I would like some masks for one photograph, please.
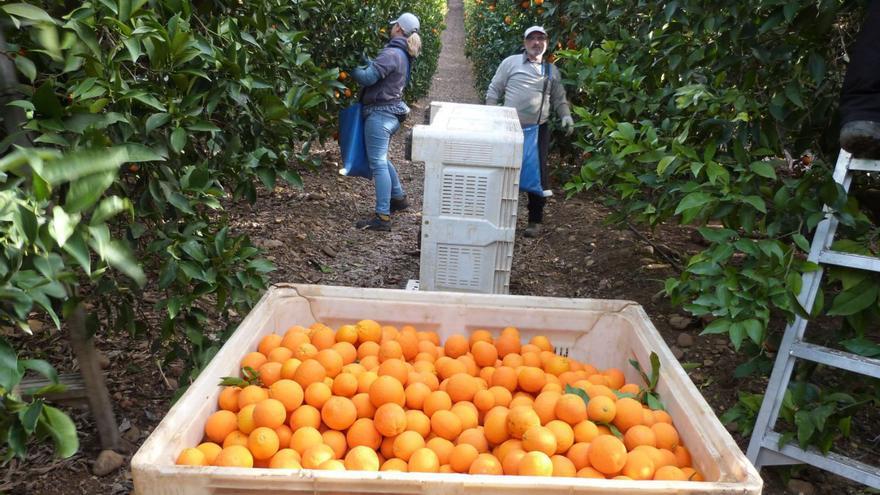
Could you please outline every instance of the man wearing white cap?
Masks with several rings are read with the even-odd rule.
[[[516,108],[520,122],[523,127],[539,124],[538,145],[542,187],[548,189],[547,162],[550,135],[548,125],[551,109],[559,116],[561,125],[567,135],[571,134],[574,126],[565,92],[558,69],[553,64],[544,64],[544,56],[548,44],[546,31],[540,26],[532,26],[525,30],[524,37],[525,53],[512,55],[504,59],[498,67],[488,88],[486,98],[486,105],[496,105],[503,95],[503,105]],[[546,198],[540,194],[528,193],[528,209],[529,213],[528,226],[523,234],[528,237],[536,237],[540,232]],[[545,92],[545,81],[548,77],[547,83]]]

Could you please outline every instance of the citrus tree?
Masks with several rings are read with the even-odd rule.
[[[709,321],[703,333],[726,334],[743,358],[734,375],[768,374],[783,322],[796,314],[842,316],[840,329],[826,343],[868,356],[880,355],[878,346],[868,338],[878,316],[878,277],[845,269],[830,269],[823,292],[813,308],[801,308],[797,301],[802,274],[816,268],[805,260],[811,233],[824,215],[822,207],[827,204],[841,221],[847,241],[838,242],[838,249],[875,255],[876,223],[830,179],[836,148],[837,125],[833,119],[845,67],[845,52],[860,23],[862,8],[844,1],[786,2],[755,0],[719,9],[699,1],[531,2],[514,3],[466,0],[468,52],[476,67],[478,89],[484,91],[497,63],[521,43],[521,33],[530,24],[544,24],[550,37],[550,50],[564,74],[577,123],[576,140],[564,153],[572,164],[565,187],[569,194],[597,194],[614,210],[613,220],[637,221],[649,226],[670,222],[696,226],[707,247],[685,261],[681,276],[665,281],[666,293],[686,310]],[[836,438],[849,434],[849,420],[859,405],[878,403],[878,384],[839,394],[824,393],[814,384],[806,387],[816,367],[803,367],[782,411],[791,428],[790,438],[828,450]],[[726,419],[749,425],[757,411],[754,398],[746,398]]]
[[[14,129],[0,144],[0,238],[4,238],[0,296],[0,324],[16,324],[24,333],[34,312],[44,312],[60,329],[70,307],[88,299],[94,309],[86,320],[90,334],[119,330],[150,341],[170,359],[183,359],[188,367],[183,381],[194,377],[266,287],[272,266],[247,239],[231,230],[223,205],[231,201],[256,201],[259,186],[272,191],[280,180],[301,188],[302,176],[318,164],[309,149],[334,133],[337,110],[354,96],[343,73],[359,62],[360,49],[375,53],[384,43],[388,22],[407,9],[422,18],[424,54],[416,66],[408,98],[424,96],[437,61],[444,2],[378,2],[365,9],[353,2],[261,0],[249,2],[193,0],[112,0],[69,4],[62,1],[0,4],[0,27],[4,35],[2,56],[13,63],[15,73],[2,72],[11,99],[4,105],[21,113],[2,112],[4,127]],[[38,397],[27,404],[14,389],[27,368],[55,377],[46,363],[21,360],[6,340],[0,346],[0,392],[6,405],[0,408],[0,433],[10,447],[4,454],[23,456],[28,436],[55,432],[44,425],[59,417]],[[161,329],[151,329],[135,314],[144,307],[144,291],[155,294],[162,318]],[[68,429],[60,454],[71,455]]]

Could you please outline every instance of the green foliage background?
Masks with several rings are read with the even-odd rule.
[[[15,325],[26,333],[35,309],[47,313],[59,328],[69,310],[86,299],[96,307],[87,320],[90,332],[126,332],[134,339],[146,339],[169,360],[181,358],[188,364],[184,380],[192,379],[213,356],[226,336],[265,290],[272,266],[246,238],[232,231],[223,205],[230,201],[256,201],[257,186],[272,190],[280,180],[298,186],[317,163],[309,148],[334,134],[338,109],[351,101],[341,71],[353,68],[363,52],[373,57],[387,40],[388,22],[407,10],[421,17],[423,53],[415,65],[407,99],[425,96],[438,60],[445,8],[444,1],[257,0],[253,1],[187,0],[97,0],[82,2],[56,1],[0,4],[0,26],[6,39],[0,54],[15,65],[18,95],[0,113],[5,125],[20,125],[20,130],[0,140],[0,292],[0,325]],[[61,456],[76,451],[73,423],[58,420],[54,409],[42,406],[41,391],[28,403],[14,390],[27,368],[58,381],[50,366],[19,359],[15,350],[0,338],[0,438],[5,442],[4,457],[25,456],[28,438],[53,436]],[[158,332],[136,316],[145,289],[161,296],[156,304],[164,316]],[[110,320],[109,328],[99,328],[100,319]],[[12,147],[29,140],[33,147]]]
[[[797,314],[839,316],[840,328],[821,343],[867,356],[880,356],[877,336],[880,280],[876,274],[837,268],[828,269],[822,293],[813,308],[802,308],[796,299],[803,274],[817,268],[805,260],[812,232],[823,217],[822,206],[827,204],[842,223],[845,240],[836,242],[835,249],[877,255],[877,219],[859,209],[858,194],[847,196],[830,178],[837,151],[837,104],[850,44],[858,31],[864,12],[863,3],[835,0],[805,1],[755,0],[722,5],[701,1],[523,1],[466,0],[467,53],[475,65],[477,91],[484,92],[498,63],[521,46],[524,28],[541,23],[549,33],[549,52],[565,76],[577,127],[573,143],[561,146],[569,195],[590,194],[603,199],[615,213],[612,220],[638,222],[650,227],[666,221],[696,226],[707,247],[683,262],[680,276],[666,281],[666,293],[687,311],[711,321],[703,333],[726,334],[743,358],[734,375],[768,374],[784,322]],[[792,427],[792,438],[827,450],[837,438],[851,434],[847,422],[858,404],[877,404],[880,390],[876,380],[840,396],[806,386],[817,367],[800,367],[795,392],[790,391],[782,416]],[[727,419],[749,424],[758,410],[748,396]]]

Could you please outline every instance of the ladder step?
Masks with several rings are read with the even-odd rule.
[[[880,172],[880,160],[864,159],[854,158],[850,160],[848,167],[849,170],[869,172]]]
[[[851,458],[830,452],[826,455],[812,448],[802,449],[795,444],[789,443],[779,447],[780,434],[774,431],[767,431],[762,444],[763,449],[781,454],[786,457],[818,467],[824,470],[832,472],[876,489],[880,489],[880,468],[857,461]]]
[[[828,365],[837,368],[876,378],[880,378],[880,359],[870,358],[863,356],[804,342],[797,342],[792,344],[790,354],[798,358]]]
[[[822,250],[819,255],[818,262],[823,264],[827,264],[852,268],[880,272],[880,258],[875,257],[829,250]]]

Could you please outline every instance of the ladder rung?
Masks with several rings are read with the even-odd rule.
[[[850,479],[876,489],[880,489],[880,468],[863,463],[851,458],[832,452],[825,455],[812,448],[805,450],[791,443],[779,447],[780,434],[774,431],[767,431],[761,447],[770,451],[779,453],[785,456],[846,477]]]
[[[850,170],[870,172],[880,172],[880,160],[864,159],[853,158],[849,163],[848,168]]]
[[[824,250],[820,252],[818,262],[820,263],[873,271],[880,272],[880,258],[875,257],[829,250]]]
[[[828,365],[837,368],[876,378],[880,378],[880,359],[875,359],[817,345],[804,342],[797,342],[792,345],[790,354],[798,358]]]

